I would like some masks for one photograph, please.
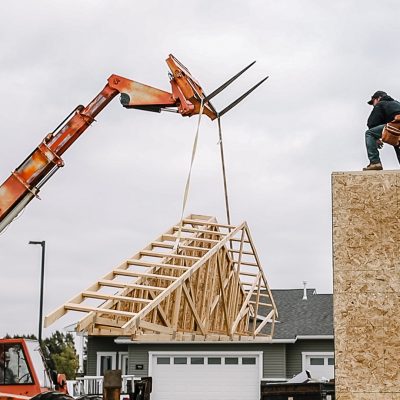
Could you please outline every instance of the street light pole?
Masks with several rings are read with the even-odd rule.
[[[42,342],[42,329],[43,307],[43,300],[44,280],[44,276],[45,254],[45,241],[29,241],[29,244],[40,245],[41,245],[42,249],[41,266],[41,274],[40,295],[39,316],[39,325],[38,338],[40,345]]]

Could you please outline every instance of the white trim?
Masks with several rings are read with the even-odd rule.
[[[323,340],[330,339],[334,339],[334,335],[300,335],[296,336],[296,339],[301,340],[312,340],[325,339]]]
[[[102,375],[100,373],[100,367],[101,363],[100,362],[100,358],[103,356],[108,357],[106,356],[111,356],[112,369],[115,369],[116,367],[116,352],[97,352],[96,355],[96,375],[98,376]]]
[[[129,352],[125,351],[121,351],[123,352],[118,352],[118,370],[119,368],[122,372],[122,375],[128,374],[128,371],[125,372],[121,370],[123,369],[122,359],[125,355],[128,359],[128,364],[129,362]]]

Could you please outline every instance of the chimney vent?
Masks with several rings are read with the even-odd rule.
[[[303,296],[302,300],[307,300],[307,281],[303,281],[304,288],[303,291]]]

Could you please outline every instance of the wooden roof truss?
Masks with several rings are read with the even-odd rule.
[[[267,338],[272,337],[277,311],[246,222],[236,226],[218,223],[214,217],[191,215],[182,221],[179,246],[176,245],[180,224],[175,225],[143,249],[125,261],[88,288],[70,300],[45,318],[46,327],[69,311],[78,311],[86,314],[77,325],[77,331],[86,332],[91,335],[118,335],[129,336],[137,340],[253,340],[258,337]]]

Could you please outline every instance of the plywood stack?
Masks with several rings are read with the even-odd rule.
[[[335,353],[336,400],[363,400],[400,399],[400,252],[399,247],[400,237],[399,199],[400,173],[392,171],[378,172],[334,173],[332,177],[333,205],[334,296]]]

